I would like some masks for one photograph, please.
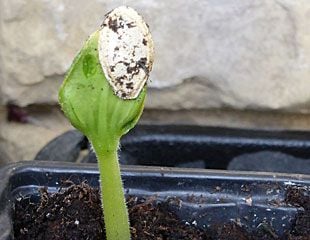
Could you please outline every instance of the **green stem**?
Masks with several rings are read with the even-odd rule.
[[[130,240],[130,230],[128,213],[124,195],[123,186],[121,178],[119,163],[117,154],[118,144],[118,140],[114,147],[108,149],[96,151],[96,147],[94,146],[96,152],[98,157],[98,162],[100,174],[101,198],[103,206],[104,217],[106,233],[106,240]]]

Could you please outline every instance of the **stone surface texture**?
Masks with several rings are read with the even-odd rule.
[[[195,0],[160,0],[156,1],[142,0],[121,0],[77,0],[73,2],[68,0],[13,0],[0,0],[0,74],[2,103],[13,102],[22,106],[33,104],[55,104],[57,100],[57,91],[65,73],[83,42],[101,23],[106,12],[120,5],[125,4],[135,8],[143,15],[150,26],[154,39],[156,51],[154,69],[151,76],[149,97],[146,106],[151,109],[205,109],[226,107],[238,109],[272,109],[299,112],[310,112],[310,0],[253,0],[249,1],[207,0],[203,1]]]
[[[35,111],[30,114],[30,121],[24,124],[16,122],[6,122],[6,110],[0,107],[0,168],[3,164],[25,160],[32,160],[39,151],[41,149],[51,140],[68,130],[73,129],[58,109],[52,109],[45,111]]]
[[[191,124],[248,128],[281,129],[310,129],[310,0],[203,0],[87,0],[0,0],[0,165],[8,162],[33,159],[36,154],[46,143],[72,127],[56,107],[58,89],[70,64],[89,34],[96,30],[109,10],[124,4],[134,8],[143,15],[150,26],[155,45],[155,59],[154,68],[149,81],[149,92],[142,122],[149,123]],[[8,102],[27,108],[31,121],[25,124],[7,121],[5,106]]]
[[[228,127],[236,128],[286,130],[310,130],[310,114],[302,114],[284,113],[243,111],[217,110],[204,111],[196,110],[169,111],[146,110],[143,114],[140,123],[145,124],[187,124]],[[24,160],[32,160],[41,149],[50,141],[64,132],[72,129],[66,118],[61,113],[57,107],[50,109],[37,111],[37,110],[26,109],[31,120],[30,122],[26,124],[6,121],[6,110],[0,107],[0,167],[4,164]],[[58,160],[66,161],[66,159],[60,159]]]

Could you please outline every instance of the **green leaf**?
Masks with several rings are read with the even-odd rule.
[[[107,140],[112,138],[117,139],[134,127],[140,117],[143,110],[146,93],[145,87],[136,99],[130,100],[125,100],[116,96],[105,77],[100,65],[98,50],[98,40],[99,32],[97,31],[91,35],[74,61],[61,87],[59,94],[59,101],[64,112],[74,127],[75,127],[85,134],[91,141],[94,145],[97,141],[101,145],[110,144]]]

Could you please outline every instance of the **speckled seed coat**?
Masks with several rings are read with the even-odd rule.
[[[123,6],[115,9],[107,14],[100,30],[99,43],[99,58],[102,68],[107,79],[116,95],[123,99],[135,99],[137,97],[144,86],[149,76],[149,74],[152,68],[154,52],[153,43],[149,29],[147,25],[139,14],[134,9]]]

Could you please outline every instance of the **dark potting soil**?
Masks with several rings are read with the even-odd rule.
[[[73,184],[69,187],[54,194],[49,194],[45,188],[40,189],[40,201],[38,202],[30,198],[22,198],[15,202],[13,215],[14,235],[16,240],[70,240],[89,240],[104,239],[105,234],[100,199],[99,190],[91,187],[87,183],[82,183],[78,185]],[[290,187],[287,191],[285,203],[300,207],[303,209],[298,215],[292,229],[288,232],[284,238],[280,238],[267,226],[251,233],[247,232],[245,227],[234,222],[213,227],[206,229],[200,229],[179,219],[174,213],[169,210],[168,203],[156,201],[156,197],[147,199],[132,197],[128,197],[127,202],[131,223],[131,229],[132,239],[147,240],[217,240],[273,240],[277,239],[302,240],[309,240],[310,220],[310,201],[309,190],[296,187]]]
[[[309,188],[304,187],[304,188],[294,186],[296,187],[290,187],[286,193],[286,200],[285,198],[286,203],[290,204],[297,207],[302,207],[303,210],[299,212],[296,218],[293,227],[294,228],[290,231],[289,236],[292,237],[287,239],[292,239],[309,240],[310,238],[310,193]]]

